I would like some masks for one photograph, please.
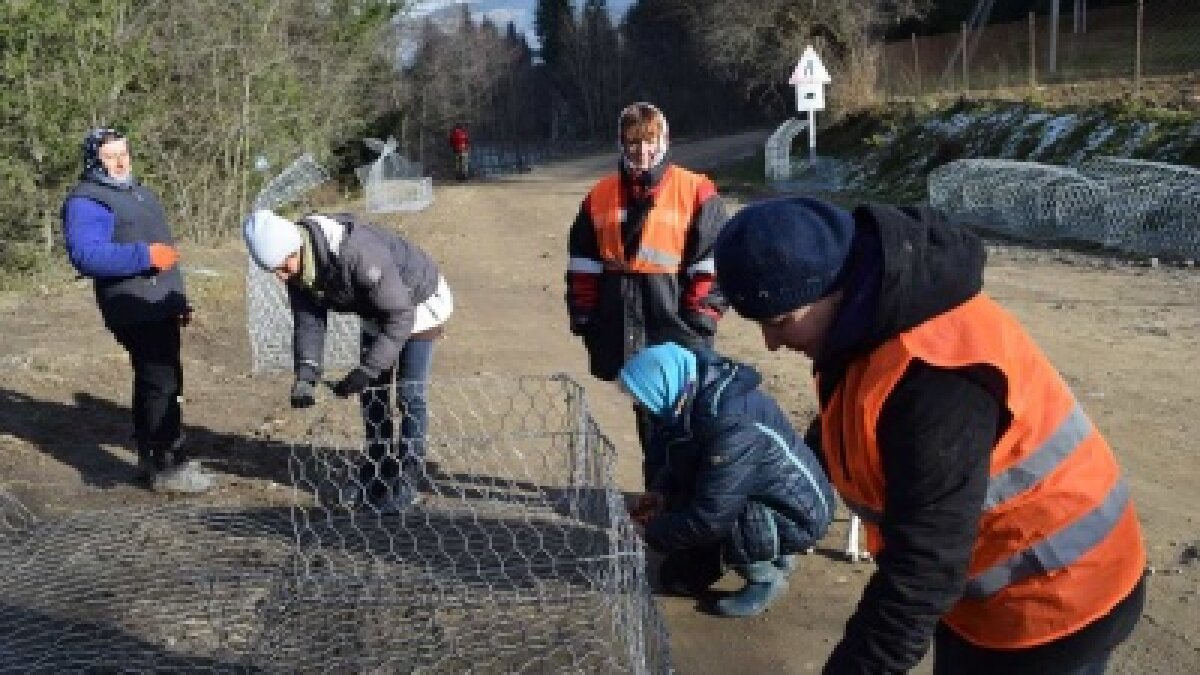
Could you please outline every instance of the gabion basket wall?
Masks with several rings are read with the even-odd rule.
[[[959,218],[1013,236],[1030,239],[1072,240],[1093,243],[1137,254],[1195,257],[1200,255],[1200,222],[1195,218],[1200,201],[1200,172],[1193,168],[1138,160],[1104,157],[1087,161],[1077,168],[995,159],[971,159],[954,161],[935,170],[929,176],[929,203]]]
[[[178,672],[669,673],[668,639],[645,577],[645,554],[612,481],[613,450],[587,412],[579,385],[564,377],[544,378],[482,378],[434,383],[430,389],[429,458],[438,465],[417,501],[398,510],[346,507],[337,495],[365,458],[358,402],[323,400],[311,417],[309,433],[290,447],[293,505],[278,508],[228,509],[173,507],[82,512],[58,519],[7,518],[0,534],[0,672]]]
[[[293,334],[294,324],[285,286],[275,276],[260,269],[248,258],[246,281],[247,295],[247,323],[250,341],[253,372],[291,372],[293,368]],[[361,321],[356,315],[328,312],[324,347],[324,367],[328,370],[353,367],[359,363]]]
[[[285,287],[274,275],[260,270],[248,256],[246,281],[248,321],[253,372],[290,372],[293,367],[293,320]],[[253,202],[253,209],[274,209],[295,202],[329,179],[328,172],[306,153],[298,158],[276,176],[266,183]],[[356,315],[332,313],[328,315],[323,364],[329,369],[346,368],[359,364],[360,321]]]

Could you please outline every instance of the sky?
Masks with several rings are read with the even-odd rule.
[[[533,29],[534,13],[537,0],[416,0],[411,16],[415,18],[421,18],[433,13],[453,9],[455,5],[466,4],[470,6],[472,14],[477,18],[487,16],[502,30],[511,20],[518,29],[525,32],[532,46],[536,47],[538,43]],[[636,0],[608,0],[608,6],[614,17],[614,22],[619,21],[629,7]],[[577,10],[580,4],[578,0],[572,1]]]

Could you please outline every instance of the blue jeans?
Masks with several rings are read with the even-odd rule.
[[[370,460],[361,467],[360,478],[365,485],[377,478],[389,479],[398,477],[402,470],[420,467],[425,461],[428,417],[427,386],[431,370],[435,339],[409,339],[402,349],[394,367],[380,374],[360,396],[367,441],[367,453]],[[399,440],[395,436],[395,428],[391,403],[391,388],[394,382],[401,419]],[[363,336],[364,349],[369,347],[370,339],[365,332]]]

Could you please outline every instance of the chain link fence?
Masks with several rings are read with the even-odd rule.
[[[1194,48],[1200,33],[1200,4],[1190,0],[1130,0],[1123,2],[1103,2],[1096,0],[1056,0],[1038,5],[1039,11],[1017,20],[995,21],[988,19],[995,2],[979,3],[990,8],[952,33],[917,37],[886,43],[881,59],[880,88],[889,97],[912,97],[943,93],[962,94],[1014,89],[1024,91],[1043,85],[1090,83],[1096,89],[1093,98],[1115,99],[1130,94],[1179,99],[1200,94],[1200,51]],[[1059,12],[1046,9],[1058,5]]]
[[[174,505],[82,511],[59,517],[34,518],[12,497],[0,492],[0,642],[0,673],[123,672],[406,672],[439,673],[485,672],[670,673],[669,642],[645,575],[645,552],[613,481],[614,450],[588,413],[581,386],[563,375],[545,378],[482,377],[439,381],[428,388],[428,424],[420,438],[428,449],[415,499],[402,504],[345,504],[344,487],[357,484],[363,467],[375,461],[363,438],[379,442],[381,429],[365,425],[358,403],[323,398],[287,451],[291,495],[282,506],[236,507]],[[405,410],[393,407],[399,435]]]

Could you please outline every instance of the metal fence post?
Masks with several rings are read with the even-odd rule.
[[[1134,92],[1135,96],[1140,96],[1141,90],[1142,66],[1143,33],[1144,23],[1144,0],[1138,0],[1137,7],[1135,50],[1134,77]]]
[[[1029,85],[1031,89],[1036,89],[1037,85],[1037,80],[1036,59],[1037,55],[1036,48],[1036,17],[1035,12],[1030,11],[1028,16],[1029,34]]]
[[[923,95],[922,77],[920,69],[919,54],[917,36],[914,31],[911,35],[911,41],[913,56],[914,78],[917,97]]]
[[[1049,29],[1048,60],[1048,73],[1052,76],[1057,73],[1057,58],[1058,36],[1060,17],[1060,0],[1051,0],[1051,7]]]
[[[968,45],[968,32],[967,24],[964,20],[961,25],[961,48],[962,70],[963,94],[966,95],[969,90],[968,71],[968,55],[967,51]]]

